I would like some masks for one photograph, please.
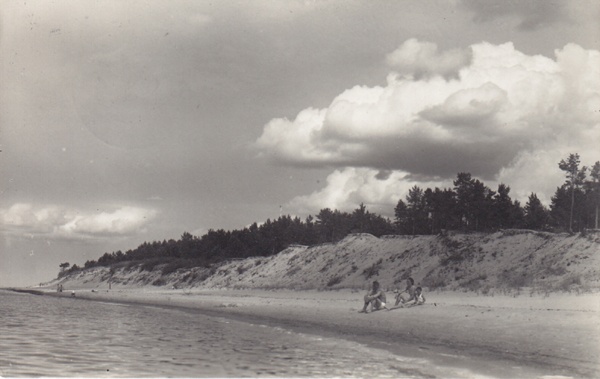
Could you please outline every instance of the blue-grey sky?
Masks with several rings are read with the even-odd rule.
[[[467,170],[493,188],[502,182],[511,186],[513,198],[523,200],[533,191],[547,204],[563,177],[556,162],[577,151],[588,165],[600,159],[600,28],[600,2],[596,1],[253,1],[57,1],[0,1],[0,286],[34,284],[54,278],[62,261],[80,265],[107,252],[132,249],[144,241],[179,238],[185,230],[199,236],[211,228],[235,229],[287,213],[304,217],[326,207],[351,210],[363,201],[369,210],[391,216],[395,205],[411,186],[450,186],[456,173]]]

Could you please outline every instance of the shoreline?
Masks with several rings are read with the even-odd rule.
[[[17,292],[66,298],[71,298],[71,290],[77,294],[73,300],[91,300],[118,303],[174,308],[214,317],[228,318],[246,322],[282,327],[298,332],[355,341],[406,356],[427,356],[434,362],[441,360],[445,363],[458,364],[448,357],[455,356],[469,359],[468,367],[483,366],[492,361],[487,369],[493,369],[494,363],[502,361],[557,375],[584,377],[599,377],[600,371],[600,325],[597,321],[600,311],[600,294],[565,295],[557,294],[547,298],[523,295],[519,297],[501,296],[488,297],[465,293],[430,293],[424,306],[363,314],[356,313],[362,306],[362,292],[341,290],[335,291],[247,290],[214,289],[174,290],[145,288],[84,289],[68,289],[61,293],[51,289],[7,289]],[[502,372],[493,372],[495,376],[502,377]]]

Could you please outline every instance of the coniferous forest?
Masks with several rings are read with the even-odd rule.
[[[97,260],[87,261],[83,267],[108,266],[123,262],[140,263],[143,270],[151,270],[158,265],[163,265],[163,271],[173,271],[179,268],[206,266],[226,260],[256,256],[268,256],[276,254],[292,244],[309,245],[336,242],[351,233],[369,233],[376,236],[395,234],[408,235],[437,234],[444,230],[452,230],[466,232],[491,232],[499,229],[514,228],[576,233],[588,229],[598,229],[600,198],[600,161],[589,167],[581,166],[579,154],[570,154],[568,158],[560,161],[558,166],[565,174],[565,182],[556,189],[549,208],[543,205],[534,192],[530,194],[525,205],[511,199],[509,186],[501,183],[495,191],[468,173],[458,173],[452,188],[428,188],[412,187],[404,199],[399,200],[394,209],[394,220],[369,212],[363,203],[351,213],[324,208],[315,216],[308,216],[305,220],[287,215],[259,224],[255,223],[241,230],[210,230],[200,238],[185,231],[179,240],[167,240],[144,243],[132,250],[106,253]],[[76,265],[61,263],[61,276],[82,269]]]

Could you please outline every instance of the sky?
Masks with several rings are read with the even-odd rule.
[[[449,188],[458,172],[469,172],[494,190],[501,182],[511,187],[510,195],[524,204],[533,192],[548,206],[556,188],[566,180],[557,163],[575,152],[588,167],[600,159],[600,2],[593,0],[569,1],[486,1],[468,0],[430,1],[232,1],[89,1],[0,1],[0,287],[34,285],[56,277],[60,263],[82,264],[107,252],[133,249],[143,242],[180,238],[184,231],[200,237],[210,229],[239,229],[287,214],[304,218],[326,207],[350,212],[363,202],[369,211],[392,218],[395,205],[413,186]]]

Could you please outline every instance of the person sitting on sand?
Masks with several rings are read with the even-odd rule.
[[[423,294],[422,293],[423,291],[421,287],[417,287],[415,290],[416,300],[415,298],[415,303],[416,305],[420,305],[424,304],[426,300]]]
[[[365,295],[364,300],[364,304],[363,309],[358,313],[368,313],[367,309],[370,303],[371,307],[371,311],[383,309],[390,310],[386,306],[386,297],[385,292],[380,289],[380,285],[378,281],[374,281],[371,290]]]
[[[420,287],[416,287],[415,290],[415,295],[414,302],[408,305],[409,306],[413,306],[422,305],[424,304],[426,300],[422,293],[422,288]]]
[[[396,299],[395,306],[397,306],[401,303],[403,304],[407,302],[415,299],[415,291],[414,280],[412,277],[408,277],[406,283],[407,281],[407,286],[405,290],[401,292],[400,292],[396,295]]]

